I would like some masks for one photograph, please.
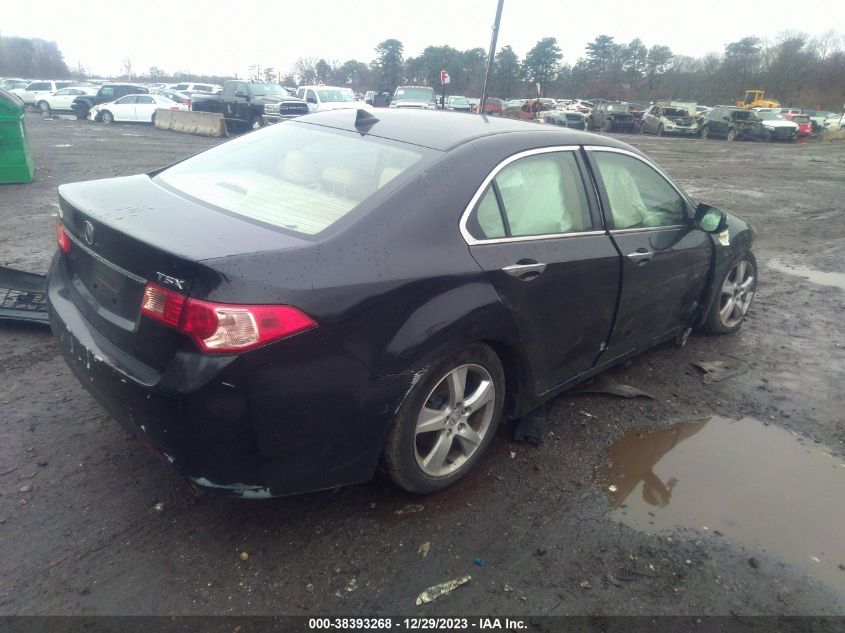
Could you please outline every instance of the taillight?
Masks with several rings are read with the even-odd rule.
[[[63,254],[68,254],[71,250],[71,240],[68,234],[64,228],[60,219],[56,218],[56,227],[58,247]]]
[[[316,322],[296,308],[282,305],[242,305],[220,304],[190,298],[150,283],[145,290],[141,311],[145,314],[191,336],[203,352],[214,353],[232,353],[245,351],[317,326]]]

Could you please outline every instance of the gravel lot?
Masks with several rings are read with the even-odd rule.
[[[541,447],[513,442],[513,425],[503,426],[491,453],[464,482],[447,491],[424,499],[403,494],[385,481],[285,499],[250,501],[194,495],[178,473],[156,460],[102,411],[65,367],[46,328],[0,323],[0,615],[23,614],[688,614],[845,614],[845,555],[841,550],[845,482],[845,359],[842,318],[845,293],[845,143],[757,144],[619,135],[646,152],[696,198],[741,214],[756,226],[760,282],[749,319],[739,333],[722,337],[693,336],[683,350],[667,343],[611,373],[614,379],[649,392],[655,399],[582,394],[559,397],[550,404],[550,431]],[[44,273],[55,244],[56,187],[61,183],[144,172],[212,146],[218,141],[130,125],[104,125],[26,115],[36,167],[35,183],[0,187],[0,264]],[[611,451],[633,433],[655,438],[693,427],[673,424],[715,416],[706,429],[752,429],[755,433],[719,444],[693,474],[654,469],[674,496],[637,509],[637,491],[625,503],[613,494]],[[766,520],[737,519],[724,508],[740,489],[766,500]],[[435,603],[415,607],[415,597],[429,586],[466,575],[473,580]],[[692,362],[730,361],[737,375],[709,384]],[[701,515],[674,519],[694,478]],[[800,459],[823,460],[825,477],[791,476]],[[684,441],[690,463],[705,450],[702,433]],[[758,475],[774,463],[784,482]],[[833,539],[829,548],[808,540],[810,533]],[[775,522],[794,539],[773,539]]]

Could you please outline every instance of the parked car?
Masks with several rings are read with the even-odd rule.
[[[16,88],[10,91],[20,96],[26,105],[33,106],[45,97],[50,95],[58,90],[68,87],[75,83],[71,81],[51,81],[40,80],[31,82],[24,87]]]
[[[151,91],[152,94],[158,94],[178,103],[185,105],[190,109],[192,99],[189,93],[178,91],[166,88],[159,88]]]
[[[484,114],[491,115],[501,115],[503,111],[505,103],[502,99],[487,97],[485,101]],[[476,107],[475,111],[477,112],[478,108]]]
[[[308,114],[308,107],[304,100],[291,96],[278,84],[271,83],[251,82],[244,80],[228,80],[224,83],[222,95],[205,95],[196,93],[192,94],[191,110],[220,113],[224,116],[228,128],[243,130],[258,128],[270,124]]]
[[[672,135],[695,136],[699,133],[699,127],[695,115],[691,113],[689,109],[678,105],[669,105],[655,104],[646,109],[642,116],[640,127],[640,133],[651,133],[661,136],[665,134]],[[695,104],[692,104],[692,111],[695,112]]]
[[[130,122],[155,123],[156,113],[158,109],[187,111],[189,108],[185,105],[171,100],[162,95],[142,94],[124,96],[112,102],[97,105],[92,107],[89,114],[91,120],[108,124],[115,122]]]
[[[788,120],[794,123],[798,126],[798,137],[807,137],[813,134],[813,125],[810,117],[804,114],[786,113],[782,115]]]
[[[185,92],[192,95],[195,92],[199,92],[209,94],[221,94],[223,89],[222,86],[215,84],[184,82],[173,85],[172,89],[181,92]]]
[[[628,103],[624,102],[599,100],[595,104],[592,110],[589,120],[588,125],[590,129],[599,129],[606,132],[621,131],[631,132],[635,130],[635,120],[633,115],[630,111]]]
[[[398,109],[436,109],[437,107],[433,88],[425,86],[398,86],[395,91],[388,107]]]
[[[549,124],[583,130],[586,130],[588,125],[588,115],[582,112],[557,109],[543,112],[542,117],[544,122]]]
[[[324,111],[329,110],[357,108],[371,108],[369,104],[357,100],[351,88],[319,85],[301,86],[297,89],[297,97],[305,101],[310,112]]]
[[[51,94],[41,97],[35,105],[44,114],[48,114],[54,111],[59,112],[72,112],[72,104],[77,97],[82,96],[93,96],[97,94],[99,88],[92,86],[76,86],[74,87],[62,88]]]
[[[716,106],[705,117],[701,126],[701,138],[706,139],[713,137],[724,138],[729,141],[742,140],[769,141],[769,134],[757,113],[752,110],[733,106]]]
[[[4,78],[0,83],[0,88],[11,92],[15,90],[15,89],[24,88],[31,82],[28,80],[16,78]]]
[[[804,109],[802,113],[808,116],[811,120],[813,133],[816,134],[820,132],[824,129],[824,122],[832,113],[828,111]]]
[[[501,419],[521,417],[555,395],[663,341],[685,337],[693,326],[718,334],[740,329],[758,280],[750,227],[742,219],[691,199],[641,152],[611,138],[496,118],[395,110],[373,113],[323,112],[258,131],[149,174],[59,186],[58,248],[48,279],[49,313],[58,348],[76,376],[110,414],[200,487],[251,499],[367,481],[380,464],[398,486],[418,494],[441,490],[465,476],[489,447]]]
[[[472,111],[472,107],[467,97],[454,95],[446,98],[445,109],[455,111],[469,113]]]
[[[763,126],[769,134],[771,140],[779,140],[796,141],[798,137],[798,125],[785,117],[778,112],[770,110],[771,111],[758,111],[757,115],[762,122]]]
[[[567,109],[574,110],[587,113],[591,112],[594,106],[593,102],[577,99],[568,104]]]
[[[145,87],[132,84],[108,83],[100,86],[95,95],[80,95],[75,97],[71,105],[71,109],[76,115],[77,119],[84,120],[88,118],[91,110],[94,106],[114,101],[124,96],[139,94],[148,94],[149,90]]]

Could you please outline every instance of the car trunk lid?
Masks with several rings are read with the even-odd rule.
[[[151,283],[182,294],[202,297],[226,281],[201,264],[202,260],[260,251],[275,250],[302,243],[299,239],[211,208],[165,189],[145,175],[65,185],[59,188],[61,222],[72,243],[62,262],[73,302],[93,326],[121,350],[159,371],[164,370],[184,337],[174,329],[142,316],[140,309],[146,285]]]

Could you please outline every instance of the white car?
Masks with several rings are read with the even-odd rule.
[[[58,90],[74,85],[75,82],[69,81],[64,81],[40,80],[31,82],[24,88],[18,88],[11,91],[15,93],[23,100],[26,105],[34,105],[43,98],[50,95]]]
[[[67,112],[72,112],[71,104],[77,96],[87,95],[92,96],[97,94],[98,88],[94,86],[77,86],[75,87],[63,88],[41,98],[34,104],[39,108],[43,114],[48,114],[52,111]]]
[[[170,87],[173,90],[190,94],[196,92],[212,94],[222,94],[222,86],[215,84],[192,83],[184,82],[185,83],[174,84]]]
[[[320,85],[300,86],[296,92],[297,97],[306,101],[310,112],[355,108],[360,109],[372,109],[369,104],[357,100],[351,88]]]
[[[788,120],[778,112],[769,110],[771,111],[758,111],[757,115],[770,136],[770,140],[779,140],[796,141],[798,137],[798,125]]]
[[[89,119],[109,124],[118,121],[155,123],[156,109],[182,110],[189,110],[186,105],[172,101],[162,95],[137,94],[135,95],[128,95],[111,102],[94,106],[89,113]]]

